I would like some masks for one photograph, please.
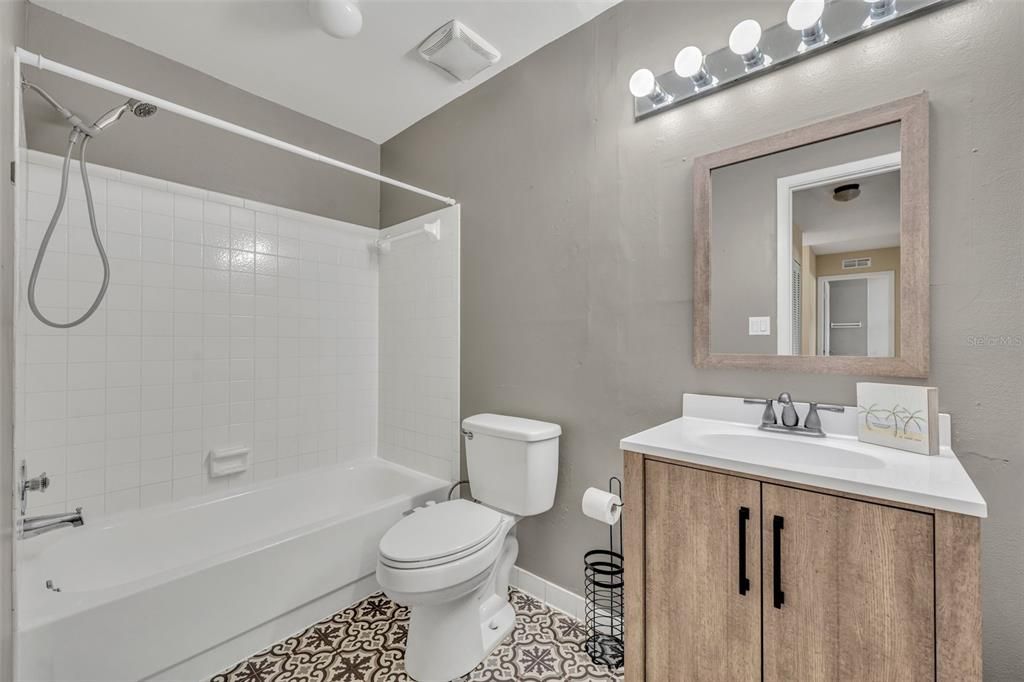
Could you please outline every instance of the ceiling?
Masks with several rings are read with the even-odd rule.
[[[314,24],[306,11],[306,0],[32,0],[35,4],[208,74],[230,84],[337,127],[381,143],[536,50],[592,19],[620,0],[362,0],[363,32],[348,41],[331,38]],[[420,59],[415,50],[425,37],[454,17],[462,21],[502,52],[501,61],[464,84]]]
[[[803,245],[812,247],[815,254],[821,255],[895,247],[900,246],[900,171],[891,171],[872,176],[846,180],[795,192],[793,200],[793,220],[802,231]],[[847,202],[837,202],[832,198],[835,187],[850,182],[860,183],[861,196]]]

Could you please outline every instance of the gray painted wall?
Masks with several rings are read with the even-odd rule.
[[[1019,680],[1024,667],[1024,345],[988,341],[989,336],[1024,335],[1024,192],[1024,85],[1017,48],[1024,25],[1024,2],[964,2],[638,124],[633,123],[626,83],[631,71],[645,65],[664,72],[679,48],[690,41],[710,49],[724,44],[735,21],[750,15],[766,26],[784,19],[787,2],[626,2],[544,48],[392,139],[382,149],[383,172],[458,198],[462,203],[462,413],[501,412],[556,421],[564,427],[556,508],[521,525],[521,566],[580,592],[582,553],[607,542],[607,530],[581,516],[578,503],[585,488],[621,471],[620,438],[679,415],[681,391],[766,396],[789,390],[797,397],[853,404],[857,377],[800,375],[740,370],[696,370],[691,362],[692,309],[691,160],[694,156],[922,91],[931,94],[932,370],[927,383],[939,387],[940,408],[953,414],[955,450],[988,501],[991,515],[982,528],[986,680]],[[388,225],[434,208],[432,204],[384,188],[381,223]]]
[[[13,106],[13,51],[24,39],[25,5],[19,0],[0,2],[0,165],[4,169],[0,181],[0,292],[4,293],[0,301],[0,682],[13,679],[13,581],[12,572],[14,488],[13,433],[13,327],[14,253],[14,187],[7,179],[7,168],[15,156],[13,140],[14,131]]]
[[[777,179],[809,171],[893,152],[899,151],[899,124],[893,124],[712,170],[711,307],[711,351],[717,353],[748,353],[776,355],[778,346],[777,283]],[[748,336],[748,320],[749,316],[770,316],[771,335]]]
[[[379,191],[377,182],[263,145],[163,111],[146,121],[127,116],[90,145],[89,158],[96,163],[372,227],[378,227]],[[47,57],[376,172],[379,168],[379,145],[229,85],[193,69],[39,7],[29,5],[26,48]],[[44,87],[64,105],[93,119],[124,99],[58,75],[25,68],[26,76]],[[34,94],[25,97],[29,147],[63,156],[68,133],[65,122]]]

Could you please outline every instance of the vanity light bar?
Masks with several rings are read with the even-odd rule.
[[[896,25],[963,0],[793,0],[786,21],[763,30],[756,21],[749,19],[739,22],[731,33],[727,46],[705,55],[697,46],[687,46],[677,55],[673,69],[656,77],[648,69],[638,69],[631,78],[630,89],[634,99],[634,120],[639,121],[752,78],[771,72],[877,31]]]

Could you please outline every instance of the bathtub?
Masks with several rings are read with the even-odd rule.
[[[367,459],[257,484],[224,498],[194,500],[103,518],[86,525],[20,541],[18,568],[18,680],[32,681],[200,680],[376,591],[375,577],[377,543],[385,531],[412,507],[445,497],[449,483],[381,460]],[[59,592],[45,587],[48,580]]]

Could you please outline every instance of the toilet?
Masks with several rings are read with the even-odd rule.
[[[377,578],[387,596],[411,610],[405,662],[407,675],[418,682],[447,682],[470,671],[486,658],[514,628],[515,612],[508,599],[509,575],[519,552],[515,529],[520,518],[540,514],[552,508],[557,480],[560,425],[540,421],[493,414],[480,414],[463,420],[468,474],[476,502],[460,499],[425,506],[404,517],[386,532],[379,544]]]

